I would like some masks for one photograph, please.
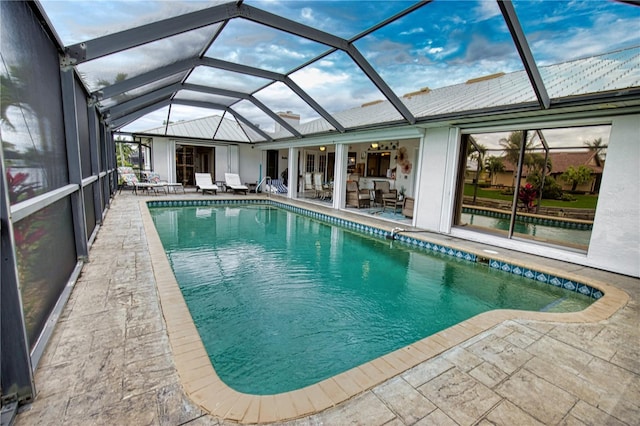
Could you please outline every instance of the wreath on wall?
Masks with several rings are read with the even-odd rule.
[[[400,168],[401,173],[406,175],[411,173],[412,168],[412,164],[409,158],[408,153],[406,147],[400,147],[398,151],[397,159],[397,163]]]

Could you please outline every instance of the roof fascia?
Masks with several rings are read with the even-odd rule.
[[[526,71],[540,105],[544,109],[550,108],[550,99],[525,35],[518,18],[512,3],[510,0],[496,0],[513,39]]]
[[[78,43],[65,47],[66,54],[74,64],[78,64],[161,39],[196,29],[230,19],[239,15],[239,8],[233,3],[227,3],[159,21]]]

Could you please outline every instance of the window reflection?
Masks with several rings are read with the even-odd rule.
[[[462,142],[465,155],[461,162],[458,184],[459,193],[454,224],[511,238],[517,237],[555,245],[560,245],[581,251],[587,251],[605,163],[610,125],[503,132],[464,135]]]

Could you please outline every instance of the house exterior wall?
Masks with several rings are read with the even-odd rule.
[[[614,118],[613,122],[601,186],[588,255],[588,263],[592,266],[637,277],[640,275],[640,114]]]
[[[638,187],[640,183],[640,114],[610,118],[612,127],[604,170],[589,248],[586,255],[559,248],[545,246],[531,242],[508,239],[460,228],[449,227],[441,220],[440,232],[448,233],[454,236],[498,247],[516,250],[602,269],[640,278],[640,194]],[[456,166],[451,157],[457,158],[457,151],[453,150],[449,141],[450,149],[444,158],[445,149],[444,132],[428,131],[426,136],[424,170],[428,176],[424,176],[421,183],[425,190],[420,195],[421,199],[428,199],[421,203],[417,225],[436,231],[436,218],[422,218],[423,214],[436,215],[435,207],[429,204],[437,202],[439,196],[447,201],[441,204],[442,218],[453,217],[453,201],[447,192],[456,178],[455,173],[443,181],[439,176],[443,164]],[[442,190],[438,192],[439,185],[443,185]],[[430,160],[428,154],[433,155]]]
[[[454,197],[452,185],[455,185],[455,177],[457,151],[459,150],[456,136],[452,137],[451,133],[457,134],[457,130],[447,127],[426,129],[421,147],[421,155],[422,163],[415,166],[420,168],[419,173],[418,192],[416,196],[416,207],[414,211],[415,226],[436,232],[448,231],[447,215],[451,212]]]

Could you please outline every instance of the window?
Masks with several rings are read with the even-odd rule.
[[[587,251],[605,163],[610,130],[609,125],[562,128],[516,130],[509,132],[467,134],[463,135],[454,225],[511,238],[517,238],[565,247],[578,251]]]
[[[367,177],[388,177],[388,170],[390,169],[391,159],[391,153],[387,151],[381,152],[368,153],[367,160]]]

